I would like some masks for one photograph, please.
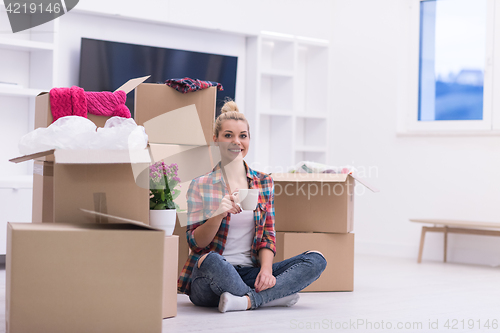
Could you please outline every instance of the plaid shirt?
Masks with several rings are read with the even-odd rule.
[[[219,229],[211,243],[205,248],[198,247],[193,234],[196,228],[206,222],[218,208],[223,197],[228,194],[219,163],[211,173],[197,178],[192,181],[187,194],[188,204],[188,224],[186,233],[187,239],[191,252],[178,280],[178,292],[189,294],[192,271],[199,257],[212,251],[222,254],[224,250],[230,224],[231,214],[222,219]],[[251,259],[254,266],[259,267],[258,251],[263,248],[267,248],[276,253],[275,240],[275,232],[274,193],[273,180],[269,175],[252,170],[244,163],[247,173],[248,188],[256,188],[260,190],[257,209],[254,211],[255,233],[251,249]]]

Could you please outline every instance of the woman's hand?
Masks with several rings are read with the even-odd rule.
[[[236,199],[234,195],[232,194],[228,194],[223,197],[223,198],[219,207],[215,213],[214,212],[214,216],[222,215],[222,218],[226,217],[229,213],[233,214],[237,214],[241,212],[242,211],[241,207],[237,204],[236,203]]]
[[[256,292],[260,292],[267,289],[272,288],[276,283],[276,279],[272,274],[272,269],[268,268],[261,267],[259,274],[257,276],[254,284]]]

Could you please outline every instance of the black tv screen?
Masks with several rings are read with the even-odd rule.
[[[163,83],[168,79],[187,77],[207,81],[214,81],[222,84],[225,90],[217,92],[217,116],[227,96],[234,100],[235,95],[237,64],[237,57],[174,49],[163,48],[92,39],[82,38],[81,49],[79,86],[87,91],[113,91],[132,78],[151,75],[146,83]],[[134,116],[134,93],[128,93],[126,105]]]

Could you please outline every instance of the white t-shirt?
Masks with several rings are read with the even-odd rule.
[[[255,232],[254,212],[249,210],[245,210],[238,214],[232,214],[230,219],[228,233],[224,250],[222,255],[224,256],[227,261],[233,265],[252,266],[251,256],[250,258],[251,246],[254,238]]]

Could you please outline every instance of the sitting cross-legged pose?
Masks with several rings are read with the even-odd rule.
[[[222,312],[252,309],[268,306],[292,306],[299,300],[298,292],[317,280],[326,267],[326,260],[319,251],[308,251],[286,260],[272,264],[276,250],[275,239],[274,187],[272,179],[269,175],[250,169],[243,159],[247,155],[250,144],[249,124],[243,114],[239,112],[235,102],[229,101],[223,106],[221,115],[216,120],[214,131],[214,142],[220,148],[221,161],[211,172],[195,179],[191,183],[187,193],[188,205],[188,223],[186,235],[191,252],[178,280],[178,290],[189,295],[191,302],[198,306],[217,307]],[[242,210],[236,192],[243,189],[259,189],[258,202],[255,210]]]

